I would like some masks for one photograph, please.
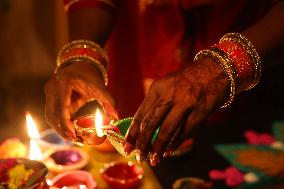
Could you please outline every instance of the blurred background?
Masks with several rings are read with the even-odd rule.
[[[66,17],[64,13],[62,1],[54,0],[0,0],[0,107],[1,111],[0,116],[1,120],[0,131],[0,140],[13,136],[25,139],[26,135],[25,118],[25,113],[29,111],[41,130],[47,127],[44,118],[44,98],[43,88],[44,84],[55,68],[56,53],[61,46],[66,43],[67,39]]]
[[[28,111],[33,117],[40,131],[49,127],[45,122],[44,110],[45,98],[43,89],[44,85],[54,70],[56,57],[58,50],[66,43],[68,38],[67,31],[67,19],[63,9],[63,0],[0,0],[0,111],[0,142],[9,137],[17,137],[22,140],[27,141],[27,135],[25,119],[25,115]],[[196,137],[195,147],[190,154],[190,158],[185,156],[180,159],[176,158],[168,159],[157,166],[154,170],[158,179],[166,186],[171,186],[174,180],[185,175],[208,179],[208,171],[212,168],[226,167],[229,164],[216,152],[212,146],[214,144],[227,143],[235,143],[244,142],[243,131],[249,128],[263,132],[267,131],[275,120],[284,120],[284,91],[283,78],[284,64],[279,64],[276,68],[266,71],[263,75],[262,83],[257,86],[255,90],[237,96],[235,102],[232,106],[235,106],[232,118],[218,127],[207,125],[198,128],[193,132]],[[275,60],[284,62],[283,57],[284,46],[278,49],[277,53],[282,59],[276,56],[272,57]],[[245,110],[243,104],[238,103],[241,97],[246,103]],[[185,169],[185,167],[190,167],[190,169]]]

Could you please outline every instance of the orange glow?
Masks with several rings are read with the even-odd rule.
[[[32,117],[28,112],[26,115],[26,123],[29,139],[30,137],[30,144],[29,155],[29,159],[34,160],[38,160],[42,159],[42,154],[40,149],[36,141],[36,140],[40,138],[40,135],[36,125]]]
[[[103,121],[102,114],[99,109],[97,109],[95,115],[95,125],[97,136],[100,137],[104,136],[104,133],[102,129]]]
[[[34,160],[38,160],[42,159],[42,153],[37,143],[34,139],[31,139],[30,142],[29,157],[29,159]]]
[[[40,137],[40,135],[36,125],[32,117],[28,112],[26,115],[26,124],[29,138],[34,139],[39,139]]]

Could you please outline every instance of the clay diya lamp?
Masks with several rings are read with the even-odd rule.
[[[141,183],[143,175],[143,170],[141,166],[136,165],[129,161],[130,162],[113,162],[105,164],[104,168],[100,170],[101,175],[103,179],[111,188],[116,189],[133,189],[138,188]]]
[[[50,187],[50,189],[59,189],[64,188],[69,189],[67,188],[78,189],[83,189],[81,188],[88,189],[93,189],[97,188],[97,183],[89,172],[81,170],[75,170],[73,171],[69,171],[62,173],[59,174],[51,180],[48,183]]]
[[[31,160],[23,158],[9,158],[5,159],[0,159],[0,188],[16,188],[39,189],[47,189],[48,187],[46,183],[46,176],[48,172],[48,170],[46,166],[41,162],[33,160]]]
[[[40,138],[38,139],[36,139],[37,144],[39,145],[40,149],[44,151],[44,150],[51,149],[62,149],[68,147],[69,147],[73,144],[67,141],[62,137],[53,129],[48,129],[40,133]]]
[[[0,157],[4,159],[5,158],[23,158],[27,157],[27,148],[25,144],[20,141],[21,140],[15,137],[11,137],[11,138],[6,139],[0,143]]]
[[[91,114],[87,115],[81,117],[74,121],[74,125],[78,141],[75,142],[81,144],[88,144],[93,145],[97,150],[108,151],[105,149],[110,149],[112,152],[114,149],[122,155],[126,157],[135,157],[139,151],[135,150],[128,155],[125,154],[124,149],[123,141],[129,127],[132,121],[132,117],[125,118],[117,121],[113,121],[107,125],[101,126],[102,134],[98,136],[98,130],[96,127],[96,119],[97,121],[96,115]],[[152,138],[152,142],[154,142],[156,138],[158,133],[158,128]]]
[[[86,166],[89,160],[89,158],[87,154],[82,150],[78,148],[74,147],[68,147],[70,148],[58,149],[54,149],[47,151],[44,155],[44,159],[43,161],[51,172],[60,173],[58,172],[81,169]]]
[[[180,189],[184,188],[197,189],[211,189],[213,185],[213,183],[207,182],[206,181],[199,178],[191,177],[182,177],[184,178],[180,178],[175,181],[172,186],[172,189]]]
[[[96,121],[96,115],[92,114],[87,114],[87,115],[77,118],[74,122],[74,126],[77,138],[79,140],[75,141],[75,144],[83,145],[81,144],[93,145],[95,149],[102,151],[108,152],[116,150],[114,148],[107,139],[105,130],[111,130],[116,132],[120,132],[116,126],[110,124],[102,126],[102,124],[99,128],[99,132],[97,127],[96,126],[97,122]]]

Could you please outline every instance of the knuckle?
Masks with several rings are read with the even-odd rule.
[[[135,141],[136,141],[139,130],[140,129],[135,126],[137,125],[131,125],[131,126],[128,131],[126,135],[126,141],[133,143]]]
[[[50,92],[52,89],[54,85],[54,80],[52,76],[44,85],[43,87],[44,91],[46,94]]]
[[[133,144],[136,140],[136,138],[131,134],[133,133],[128,133],[126,136],[125,141],[130,143]]]
[[[157,80],[153,81],[154,82],[150,85],[149,89],[149,92],[154,92],[158,90],[159,90],[159,86],[161,85],[162,81],[160,80]]]
[[[176,99],[172,96],[168,96],[168,97],[162,99],[161,101],[162,101],[164,105],[168,105],[172,106],[175,102]]]
[[[136,126],[137,125],[141,125],[142,121],[141,115],[140,117],[139,115],[141,114],[136,114],[138,115],[134,117],[132,121],[132,125]]]
[[[196,111],[200,114],[206,115],[211,111],[209,106],[203,105],[202,105],[198,107]]]
[[[168,136],[164,134],[163,134],[159,135],[159,136],[156,141],[157,146],[159,146],[159,147],[166,143],[167,143],[168,139]]]
[[[141,123],[140,125],[140,129],[141,131],[146,133],[150,130],[152,126],[151,121],[147,116]]]

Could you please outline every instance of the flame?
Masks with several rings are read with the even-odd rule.
[[[102,137],[104,134],[103,129],[102,131],[103,121],[102,115],[99,109],[97,109],[95,115],[95,124],[96,132],[98,137]]]
[[[36,141],[36,140],[40,138],[40,135],[36,125],[31,115],[29,113],[27,114],[26,115],[26,123],[29,139],[30,137],[30,144],[29,155],[29,159],[34,160],[38,160],[42,159],[42,154],[40,149]]]
[[[28,133],[29,138],[34,139],[39,139],[40,137],[40,135],[36,125],[31,115],[29,113],[27,114],[26,115],[26,122]]]
[[[34,140],[36,139],[31,139],[30,142],[30,147],[29,151],[30,149],[29,154],[29,159],[34,160],[38,160],[42,159],[42,154],[40,149],[36,141]]]

